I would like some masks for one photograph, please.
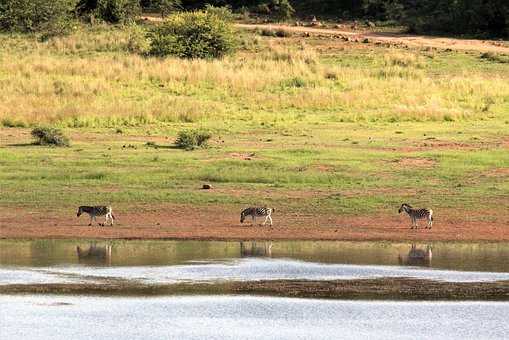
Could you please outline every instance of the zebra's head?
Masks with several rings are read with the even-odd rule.
[[[246,209],[242,211],[240,217],[240,223],[243,223],[245,219],[246,215]]]
[[[81,205],[78,209],[77,213],[77,217],[81,217],[79,216],[83,213]]]
[[[409,204],[405,203],[403,203],[400,208],[399,207],[398,213],[400,213],[404,211],[406,212],[407,210],[411,208],[411,206]]]

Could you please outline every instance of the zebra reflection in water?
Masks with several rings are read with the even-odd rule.
[[[240,242],[240,257],[272,257],[272,242],[261,242],[251,241],[249,242]]]
[[[79,263],[87,263],[100,264],[111,265],[111,261],[112,247],[111,245],[98,246],[94,243],[91,243],[88,248],[82,248],[79,246],[76,247],[76,251],[78,258]]]
[[[430,266],[432,258],[432,246],[428,245],[424,248],[417,248],[416,244],[411,244],[411,248],[406,256],[398,255],[398,261],[400,265],[413,266]]]

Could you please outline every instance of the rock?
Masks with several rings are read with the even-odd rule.
[[[212,188],[213,187],[209,184],[203,184],[202,187],[203,190],[211,190]]]
[[[371,28],[375,28],[376,26],[376,24],[370,21],[366,21],[366,25]]]

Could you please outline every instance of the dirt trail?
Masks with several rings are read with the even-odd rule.
[[[369,43],[381,43],[418,48],[427,48],[446,49],[466,51],[491,52],[505,54],[509,55],[509,41],[465,39],[441,37],[383,32],[363,31],[348,31],[339,29],[314,27],[293,26],[282,24],[251,24],[237,23],[235,27],[252,30],[259,29],[282,29],[288,31],[305,34],[316,35],[325,35],[342,37],[354,41],[361,42],[368,38]],[[141,19],[156,22],[160,22],[164,19],[156,16],[143,16]]]
[[[238,214],[222,207],[197,207],[182,205],[169,205],[163,209],[134,213],[116,210],[117,224],[113,227],[88,226],[88,217],[77,218],[73,213],[68,216],[55,216],[36,211],[31,213],[19,210],[0,210],[0,238],[88,238],[111,239],[184,239],[207,240],[289,240],[293,239],[310,240],[344,240],[431,241],[509,241],[509,218],[503,215],[490,222],[474,221],[476,214],[472,213],[467,220],[462,216],[437,217],[434,228],[430,230],[422,229],[410,230],[408,216],[393,215],[379,216],[356,216],[297,214],[278,212],[274,214],[274,227],[254,225],[248,223],[240,224]],[[482,219],[482,212],[478,212],[478,219]]]
[[[509,45],[505,42],[490,40],[462,39],[416,35],[392,33],[378,32],[355,32],[336,29],[284,25],[276,24],[237,24],[236,27],[247,29],[281,29],[293,32],[302,33],[307,33],[317,35],[321,35],[340,36],[355,41],[362,42],[365,38],[371,43],[383,43],[395,45],[404,45],[410,47],[416,47],[423,48],[427,47],[440,49],[463,50],[467,50],[483,52],[493,52],[505,54],[509,54]]]

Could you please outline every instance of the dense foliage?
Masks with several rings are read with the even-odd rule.
[[[194,11],[192,12],[184,12],[173,14],[162,24],[153,28],[149,34],[149,38],[151,43],[150,54],[156,56],[166,56],[171,55],[183,58],[219,58],[233,51],[235,47],[236,43],[235,33],[232,24],[228,21],[209,11]]]
[[[76,0],[0,0],[0,29],[8,31],[29,32],[43,32],[47,34],[58,34],[66,31],[73,17],[73,12],[76,5]]]
[[[210,132],[205,130],[197,129],[188,130],[180,131],[174,144],[179,148],[187,150],[192,150],[199,147],[206,147],[208,141],[212,136]]]
[[[31,130],[31,134],[35,139],[34,144],[39,145],[62,146],[69,146],[70,144],[69,139],[63,134],[61,130],[55,128],[49,127],[38,127]]]
[[[75,12],[113,23],[123,23],[131,21],[140,13],[141,6],[158,11],[164,16],[180,8],[189,10],[202,9],[207,5],[218,6],[227,6],[236,11],[253,13],[270,16],[278,20],[289,19],[295,12],[299,17],[324,16],[331,18],[389,20],[408,26],[410,30],[421,33],[428,32],[479,35],[509,36],[509,0],[350,0],[346,1],[328,0],[156,0],[80,0],[76,8],[76,0],[0,0],[0,30],[31,32],[47,31],[51,34],[65,31]]]
[[[441,32],[459,34],[487,34],[497,36],[509,35],[509,0],[350,0],[346,1],[328,0],[270,0],[182,0],[182,8],[200,8],[207,4],[222,6],[226,5],[230,6],[235,10],[246,9],[254,13],[271,15],[275,17],[285,19],[292,15],[294,7],[299,16],[306,17],[313,15],[326,16],[332,18],[391,20],[407,25],[411,30],[418,32]]]
[[[81,0],[78,5],[78,10],[80,14],[84,15],[84,14],[93,16],[110,23],[126,23],[134,20],[141,12],[141,8],[139,0]]]

